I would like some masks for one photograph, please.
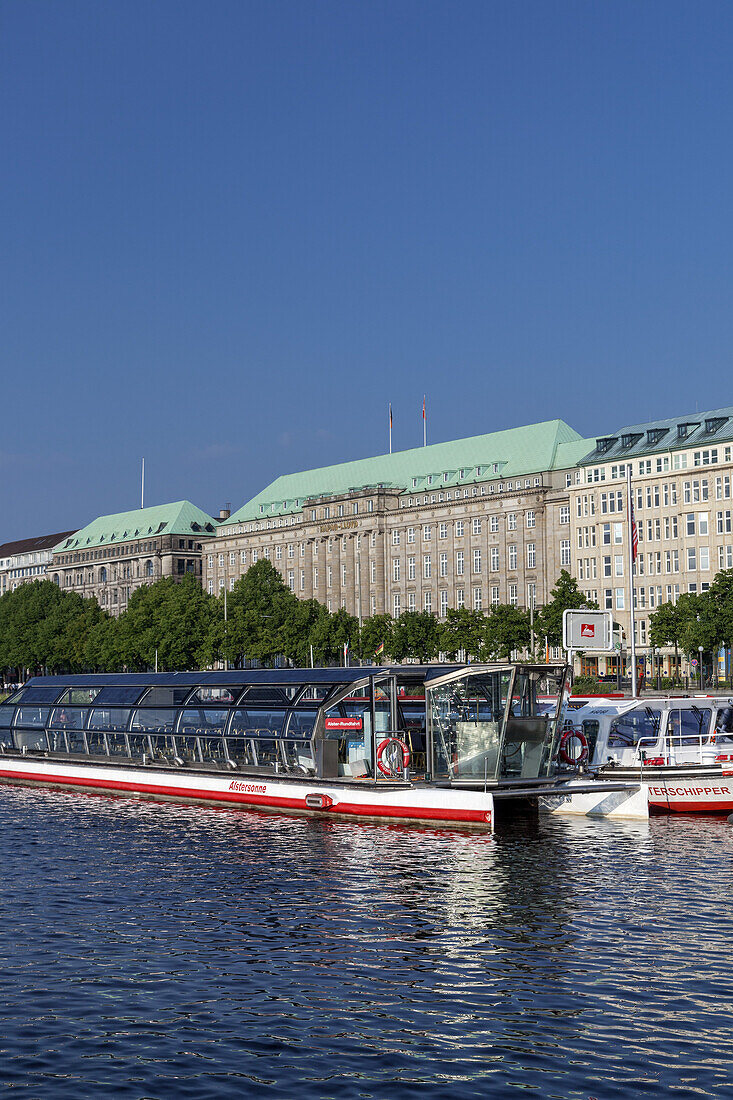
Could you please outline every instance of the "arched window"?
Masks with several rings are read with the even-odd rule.
[[[107,583],[107,569],[103,565],[100,569],[99,579],[101,583]]]
[[[56,585],[60,585],[60,579],[58,573],[54,573],[56,574],[53,574],[53,581]]]
[[[146,577],[153,577],[153,561],[146,561],[145,572]]]

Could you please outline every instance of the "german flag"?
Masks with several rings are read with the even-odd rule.
[[[375,651],[375,656],[378,656],[383,653],[385,647],[384,646],[384,642],[382,642],[377,648]]]

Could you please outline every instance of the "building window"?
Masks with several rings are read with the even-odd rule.
[[[463,537],[464,531],[464,521],[458,520],[455,525],[455,537]]]
[[[439,572],[441,577],[446,577],[448,572],[448,557],[447,553],[441,553],[439,557]]]
[[[560,506],[560,517],[559,521],[561,525],[568,524],[570,523],[570,505],[566,506]]]
[[[424,578],[429,579],[431,576],[431,556],[426,554],[423,558],[423,574]]]
[[[424,593],[424,610],[429,613],[433,612],[432,611],[432,594],[429,590]]]
[[[439,539],[447,539],[447,523],[439,523]]]
[[[566,540],[561,540],[560,545],[560,562],[561,566],[571,566],[571,552],[570,539]]]
[[[526,524],[527,528],[534,528],[536,524],[535,519],[535,511],[527,511],[526,516]]]
[[[481,549],[474,549],[473,554],[473,573],[480,573],[482,564],[481,559]]]
[[[490,567],[491,571],[499,571],[499,549],[496,547],[492,547],[490,551]]]
[[[412,557],[408,557],[408,580],[415,580],[416,576],[416,560],[414,556],[410,556]]]
[[[518,600],[518,588],[517,584],[509,584],[509,604],[512,606],[517,606]]]
[[[491,515],[489,519],[490,527],[490,532],[494,533],[498,532],[499,528],[499,515]]]
[[[480,535],[482,529],[481,518],[473,518],[472,523],[472,535]]]
[[[464,552],[459,550],[456,554],[456,574],[460,576],[464,574]]]
[[[530,569],[534,569],[536,556],[535,547],[535,543],[528,543],[526,548],[527,558],[527,567]]]
[[[394,593],[393,598],[393,617],[398,618],[401,613],[401,597],[399,593]]]
[[[392,535],[392,544],[396,546],[400,546],[400,530],[393,530]]]
[[[473,609],[477,611],[482,611],[482,591],[480,587],[475,587],[473,590]]]
[[[393,561],[393,582],[400,582],[400,559],[396,557]]]
[[[507,549],[508,551],[508,569],[511,571],[516,571],[517,567],[517,544],[510,544]]]

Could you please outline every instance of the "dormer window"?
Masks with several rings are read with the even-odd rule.
[[[712,434],[719,430],[728,421],[728,417],[714,417],[710,418],[706,418],[704,430],[706,434]]]
[[[684,422],[677,425],[677,439],[685,439],[700,425],[695,422]]]
[[[654,445],[660,441],[669,430],[666,428],[656,428],[647,430],[647,440],[650,445]]]
[[[642,433],[624,433],[621,438],[621,448],[626,449],[631,447],[642,438]]]
[[[597,439],[597,443],[596,448],[599,453],[607,453],[614,445],[618,441],[618,437],[601,437]]]

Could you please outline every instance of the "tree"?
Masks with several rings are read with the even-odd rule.
[[[567,570],[562,569],[554,588],[551,592],[551,600],[537,613],[535,621],[535,633],[540,637],[546,637],[549,646],[563,646],[563,614],[565,610],[596,609],[597,605],[593,601],[589,601],[585,595],[578,587],[577,581]]]
[[[648,633],[650,644],[657,649],[673,645],[675,650],[675,669],[679,671],[679,659],[678,652],[682,639],[682,633],[686,615],[684,597],[680,597],[677,603],[668,602],[659,606],[649,617],[649,629]]]
[[[317,663],[328,664],[340,664],[343,660],[345,644],[357,654],[359,647],[359,629],[358,620],[342,608],[331,614],[327,611],[319,617],[313,628],[311,636]]]
[[[211,626],[216,613],[216,600],[204,591],[196,578],[188,573],[179,583],[172,578],[165,578],[150,585],[143,585],[131,594],[126,611],[118,619],[114,649],[120,662],[129,669],[148,669],[156,666],[161,670],[176,670],[197,669],[209,663],[211,658]]]
[[[488,660],[491,656],[487,635],[487,618],[482,612],[464,608],[456,609],[449,609],[441,629],[441,640],[440,649],[453,660],[457,659],[458,653],[462,651],[469,657],[479,660]]]
[[[78,594],[65,592],[48,579],[21,584],[16,589],[5,593],[0,599],[0,668],[17,670],[18,678],[26,670],[33,672],[45,672],[78,671],[88,667],[84,649],[85,634],[96,624],[104,620],[106,615],[93,600],[84,600]]]
[[[234,663],[243,658],[254,658],[265,663],[284,653],[288,637],[285,627],[290,617],[294,616],[297,599],[284,583],[279,573],[268,560],[263,558],[247,570],[227,595],[227,620],[223,630],[221,650],[224,657]],[[223,596],[220,601],[223,607]]]
[[[435,659],[440,651],[441,629],[437,619],[432,613],[425,611],[405,611],[394,623],[391,645],[392,655],[399,661],[409,658],[416,658],[422,663]]]
[[[394,620],[390,614],[379,614],[366,619],[363,623],[360,631],[359,654],[362,659],[371,660],[382,660],[392,655],[392,642],[394,626]],[[378,655],[376,651],[383,642],[384,650]]]
[[[528,648],[530,641],[530,633],[529,616],[527,612],[517,607],[509,605],[499,605],[492,608],[491,612],[487,619],[486,630],[486,648],[491,657],[503,659],[508,659],[513,651]]]

